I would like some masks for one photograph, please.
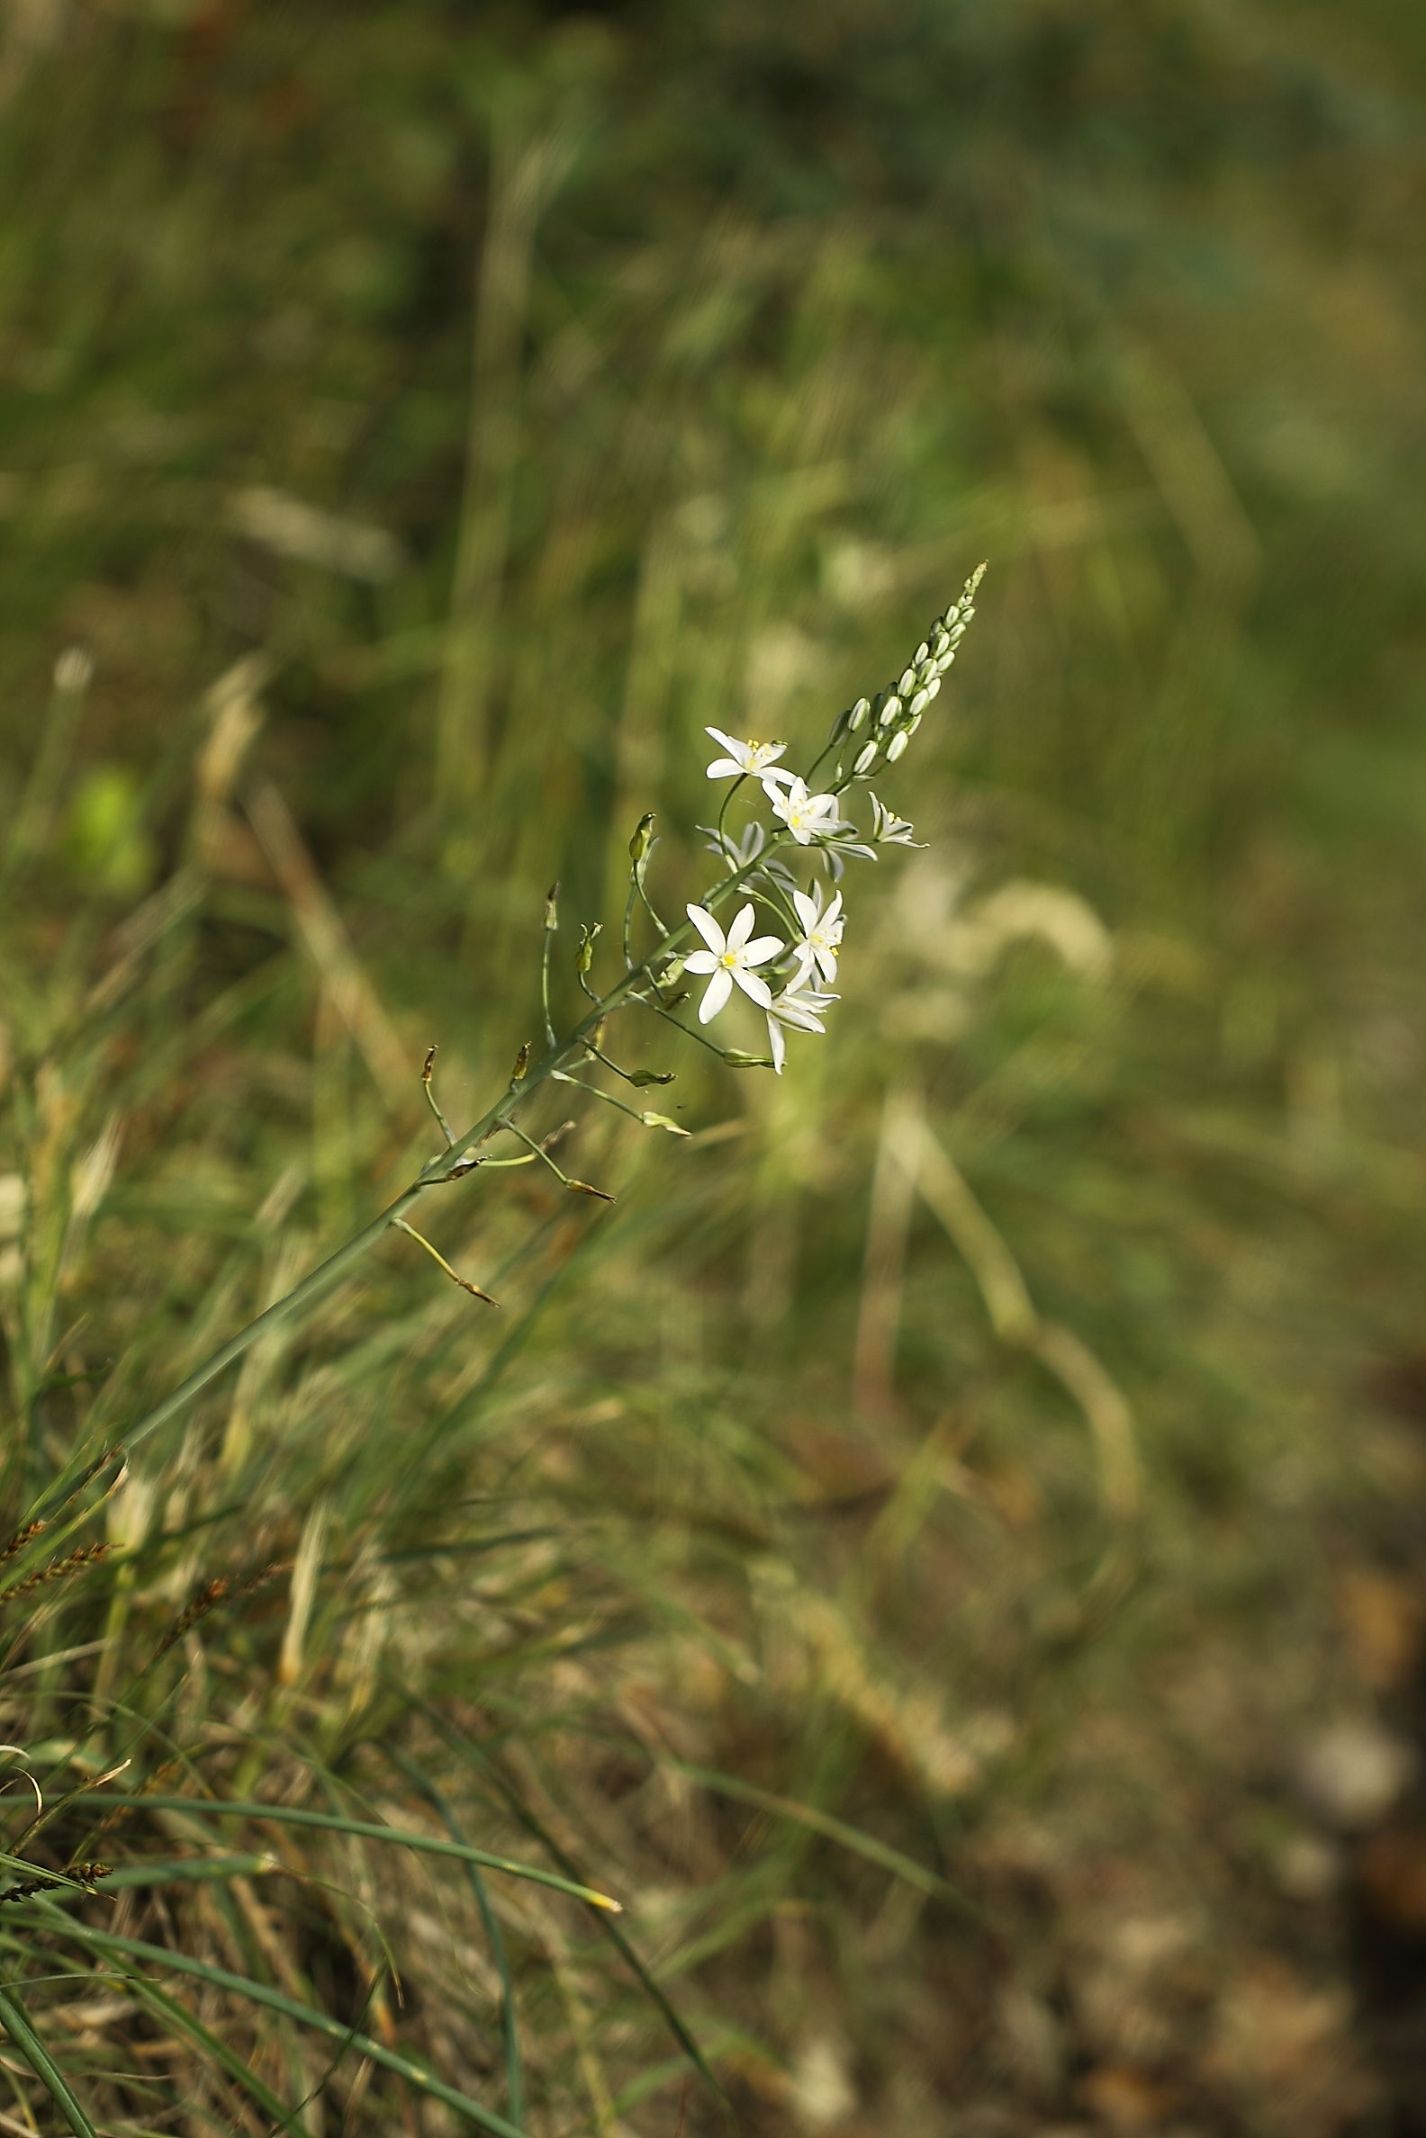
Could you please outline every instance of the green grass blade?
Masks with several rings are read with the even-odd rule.
[[[618,1923],[603,1915],[597,1918],[600,1927],[640,1983],[673,2036],[719,2101],[726,2099],[718,2079],[682,2017]],[[528,1808],[493,1760],[472,1739],[454,1730],[435,1711],[423,1704],[423,1712],[451,1747],[473,1758],[500,1795],[510,1812],[543,1847],[555,1862],[570,1866],[559,1843]]]
[[[72,1921],[56,1910],[52,1919],[61,1934],[99,1952],[115,1954],[192,1977],[250,2000],[351,2048],[362,2057],[397,2075],[421,2094],[439,2101],[494,2138],[528,2138],[517,2126],[446,2083],[412,2059],[388,2049],[369,2036],[271,1986],[195,1958],[186,1953],[105,1932]],[[87,2138],[97,2138],[88,2122],[73,2127]]]
[[[135,1969],[125,1967],[118,1970],[140,2000],[165,2020],[172,2029],[187,2036],[214,2065],[224,2070],[242,2086],[281,2130],[293,2134],[293,2138],[308,2138],[295,2112],[287,2107],[256,2073],[249,2064],[180,2002],[161,1990]]]
[[[19,2055],[45,2087],[64,2116],[70,2130],[79,2138],[98,2138],[95,2127],[30,2022],[13,1985],[0,1986],[0,2023]]]
[[[84,1800],[111,1806],[182,1812],[201,1817],[245,1817],[333,1831],[408,1848],[416,1852],[444,1856],[534,1882],[584,1902],[598,1910],[616,1914],[622,1912],[622,1903],[577,1881],[452,1841],[382,1824],[299,1808],[253,1801],[229,1801],[191,1797],[95,1792],[79,1792]]]
[[[501,2028],[505,2062],[507,2108],[513,2120],[521,2122],[524,2111],[524,2078],[518,2026],[518,2014],[503,1931],[490,1901],[482,1874],[474,1864],[468,1862],[465,1867],[501,1984]],[[410,1759],[393,1747],[387,1747],[386,1755],[411,1784],[427,1799],[457,1841],[463,1838],[453,1812],[439,1790]]]
[[[911,1857],[818,1808],[769,1791],[719,1771],[672,1759],[672,1769],[700,1786],[775,1817],[794,1822],[888,1872],[923,1893],[951,1905],[975,1920],[984,1921],[983,1912],[959,1889]]]

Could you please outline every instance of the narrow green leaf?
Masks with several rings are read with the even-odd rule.
[[[519,2128],[435,2076],[422,2065],[388,2048],[360,2031],[268,1985],[192,1957],[188,1953],[106,1933],[78,1923],[54,1909],[53,1922],[60,1933],[99,1952],[115,1953],[157,1967],[188,1975],[266,2007],[354,2050],[357,2054],[402,2078],[420,2093],[440,2101],[495,2138],[528,2138]],[[97,2138],[88,2122],[73,2125],[82,2138]]]
[[[112,1793],[105,1791],[81,1791],[82,1799],[111,1806],[183,1812],[196,1817],[245,1817],[339,1832],[408,1848],[416,1852],[449,1857],[534,1882],[564,1893],[602,1911],[619,1914],[623,1905],[609,1896],[573,1880],[456,1842],[382,1824],[288,1806],[252,1801],[227,1801],[194,1797]]]
[[[179,2000],[160,1990],[136,1969],[125,1967],[117,1970],[142,2002],[163,2017],[171,2028],[189,2037],[212,2063],[224,2070],[248,2092],[278,2127],[298,2138],[308,2137],[297,2117],[252,2069],[250,2064],[196,2017]]]
[[[723,1773],[677,1760],[669,1760],[669,1767],[705,1788],[773,1816],[799,1824],[898,1877],[921,1892],[950,1904],[971,1918],[984,1921],[983,1912],[963,1892],[915,1860],[816,1807],[777,1794]]]
[[[15,1987],[11,1985],[0,1987],[0,2023],[19,2055],[45,2087],[64,2116],[71,2131],[79,2138],[99,2138],[95,2128],[28,2018]]]
[[[623,1958],[662,2017],[671,2033],[719,2101],[726,2100],[722,2087],[686,2023],[619,1924],[603,1914],[597,1920],[602,1931]],[[543,1847],[556,1863],[568,1864],[560,1844],[524,1803],[496,1763],[467,1735],[454,1729],[425,1702],[420,1707],[447,1744],[474,1759],[500,1795],[510,1812]]]
[[[507,2109],[514,2121],[522,2121],[524,2109],[523,2067],[519,2041],[518,2016],[503,1930],[490,1902],[482,1874],[474,1864],[467,1863],[465,1867],[501,1984],[501,2026],[505,2060]],[[432,1806],[457,1841],[463,1838],[454,1814],[441,1793],[412,1760],[395,1748],[386,1746],[386,1756]]]

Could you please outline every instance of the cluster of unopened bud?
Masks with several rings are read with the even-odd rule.
[[[894,764],[904,752],[954,660],[959,643],[975,613],[973,599],[985,569],[983,564],[972,574],[958,600],[939,616],[896,682],[870,700],[864,696],[839,718],[837,740],[867,732],[851,764],[851,777],[868,778],[882,764]]]

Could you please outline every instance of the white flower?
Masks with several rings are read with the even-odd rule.
[[[700,905],[689,904],[685,910],[707,947],[686,957],[683,968],[690,974],[711,976],[699,1008],[699,1022],[707,1024],[728,1001],[734,983],[764,1010],[773,1000],[767,983],[753,968],[767,962],[786,947],[781,938],[769,935],[749,940],[754,920],[754,906],[748,901],[737,913],[726,936],[712,915]]]
[[[855,836],[856,827],[847,822],[833,828],[819,843],[819,851],[834,881],[840,881],[845,873],[845,859],[851,857],[877,859],[873,848]]]
[[[820,885],[814,885],[811,895],[800,890],[792,891],[792,901],[803,930],[802,939],[793,947],[797,965],[795,979],[789,984],[792,991],[802,987],[815,969],[823,983],[830,987],[836,980],[838,950],[842,940],[844,926],[842,893],[838,892],[824,911]]]
[[[710,725],[704,731],[721,745],[727,754],[714,759],[707,767],[707,778],[712,779],[758,777],[770,799],[774,797],[780,785],[792,782],[794,775],[784,770],[773,770],[787,745],[779,741],[740,740]]]
[[[811,794],[802,778],[794,777],[785,792],[770,792],[769,797],[774,812],[790,830],[796,842],[803,845],[840,828],[837,800],[832,794]]]
[[[798,979],[767,1006],[767,1021],[770,1047],[774,1069],[780,1076],[786,1057],[786,1028],[821,1033],[825,1030],[822,1018],[827,1008],[839,998],[835,995],[804,987]]]
[[[914,828],[910,821],[901,819],[888,809],[872,794],[869,798],[873,815],[872,838],[876,844],[895,844],[924,850],[924,843],[915,841],[912,835]]]
[[[707,849],[738,870],[747,869],[760,858],[767,843],[768,833],[762,824],[754,820],[748,823],[738,837],[725,830],[720,834],[716,827],[700,826],[696,828],[705,833]],[[755,872],[757,876],[774,879],[786,888],[791,888],[794,880],[785,864],[774,856],[767,861]]]

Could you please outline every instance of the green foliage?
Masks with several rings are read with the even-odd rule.
[[[1420,427],[1420,34],[1386,6],[943,4],[478,10],[289,5],[20,11],[0,51],[0,274],[11,394],[0,471],[0,1303],[4,1533],[47,1520],[0,1568],[0,1693],[6,1884],[47,1886],[1,1906],[6,2083],[39,2128],[317,2128],[445,2130],[442,2114],[535,2132],[725,2128],[705,2062],[749,2133],[803,2130],[826,2062],[872,2128],[923,2130],[976,2106],[1018,2128],[1094,2113],[1073,2075],[1134,2063],[1111,2021],[1115,1917],[1183,1922],[1221,1993],[1333,1941],[1279,1872],[1305,1828],[1289,1751],[1324,1706],[1361,1697],[1337,1609],[1345,1576],[1399,1543],[1418,1458],[1366,1391],[1402,1384],[1419,1335],[1423,712],[1411,678],[1426,554],[1410,449]],[[838,1022],[777,1080],[723,1067],[652,1019],[638,1060],[685,1141],[584,1120],[560,1163],[620,1194],[605,1211],[533,1163],[439,1191],[431,1244],[503,1302],[496,1317],[393,1234],[301,1324],[281,1325],[124,1460],[100,1453],[410,1179],[438,1147],[420,1065],[439,1039],[441,1107],[460,1135],[541,1031],[540,955],[563,1030],[585,979],[617,972],[633,832],[657,808],[647,889],[674,911],[705,882],[703,724],[814,744],[985,554],[976,641],[886,794],[931,845],[861,891]],[[1333,2131],[1337,2068],[1283,2108],[1199,1972],[1140,1985],[1182,2120]],[[556,1890],[562,1880],[624,1901],[617,1921]]]

